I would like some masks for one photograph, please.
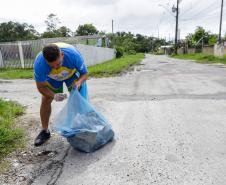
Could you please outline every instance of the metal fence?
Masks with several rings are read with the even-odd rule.
[[[35,40],[23,41],[12,42],[0,43],[0,68],[33,68],[33,63],[36,56],[42,49],[45,45],[50,44],[48,43],[62,42],[74,45],[78,44],[93,45],[97,45],[97,41],[100,37],[99,35],[96,35],[92,36],[83,36],[71,37],[51,38]]]

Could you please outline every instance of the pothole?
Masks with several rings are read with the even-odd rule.
[[[159,71],[156,69],[142,69],[142,71]]]
[[[57,154],[57,151],[44,150],[39,152],[38,152],[37,156],[53,156]]]

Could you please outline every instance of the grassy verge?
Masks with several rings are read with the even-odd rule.
[[[144,58],[144,54],[138,53],[140,54],[132,55],[126,55],[123,57],[118,59],[114,59],[101,64],[99,64],[94,66],[88,67],[89,75],[91,77],[107,77],[116,75],[123,71],[128,69],[129,67],[138,63]],[[33,77],[33,69],[0,69],[0,79],[32,79]]]
[[[33,77],[33,69],[13,69],[9,68],[11,69],[0,69],[0,78],[3,79],[32,79]]]
[[[197,62],[202,63],[221,63],[226,64],[226,56],[221,58],[219,57],[213,56],[215,55],[207,55],[200,53],[196,53],[194,54],[186,54],[172,55],[173,58],[181,59],[194,60]]]
[[[17,148],[23,146],[23,132],[21,129],[15,128],[14,123],[16,117],[22,115],[24,111],[24,110],[21,106],[14,102],[8,101],[3,101],[1,98],[0,100],[0,161],[5,156]]]
[[[92,77],[105,77],[114,76],[128,69],[129,67],[138,63],[144,58],[144,54],[138,53],[140,54],[132,55],[127,55],[121,58],[111,60],[104,63],[89,67],[88,69],[89,71],[89,76]]]

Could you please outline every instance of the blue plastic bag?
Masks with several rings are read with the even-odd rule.
[[[53,125],[55,130],[63,136],[67,138],[68,141],[74,148],[84,152],[92,152],[104,145],[108,142],[113,139],[114,133],[111,126],[106,119],[91,106],[88,101],[88,97],[87,93],[86,84],[83,84],[79,92],[78,90],[72,90],[69,98],[67,103],[56,118]]]

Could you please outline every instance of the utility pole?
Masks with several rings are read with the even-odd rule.
[[[175,6],[172,7],[172,12],[175,13],[176,11],[176,21],[175,36],[175,54],[177,54],[178,42],[178,26],[179,12],[179,6],[180,0],[177,0],[177,4],[175,8]]]
[[[112,20],[112,34],[114,34],[114,20]]]
[[[114,29],[114,20],[112,18],[112,43],[114,49],[115,47],[115,42]]]
[[[159,38],[159,26],[157,26],[158,34],[158,40]]]
[[[221,9],[220,22],[219,35],[218,39],[218,43],[221,43],[221,36],[222,24],[223,10],[223,8],[224,0],[222,0],[221,5]]]
[[[178,39],[180,42],[180,38],[181,34],[180,35],[181,31],[178,27]]]

